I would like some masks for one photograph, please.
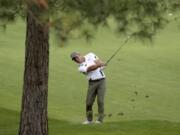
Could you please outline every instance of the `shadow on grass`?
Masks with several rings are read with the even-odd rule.
[[[50,126],[50,135],[180,135],[180,123],[175,123],[166,121],[150,120],[142,120],[130,121],[114,122],[110,122],[99,125],[96,124],[88,125],[74,124],[66,122],[54,120],[50,120],[49,124]]]
[[[75,124],[70,122],[52,119],[49,119],[49,134],[52,135],[180,135],[180,123],[170,122],[166,121],[150,120],[146,120],[128,121],[114,122],[110,122],[99,125],[91,124],[93,125],[87,125]],[[0,135],[17,135],[18,131],[19,118],[19,114],[18,112],[2,108],[0,108]]]
[[[0,135],[17,135],[18,133],[19,115],[19,113],[15,111],[6,109],[4,108],[0,108]]]

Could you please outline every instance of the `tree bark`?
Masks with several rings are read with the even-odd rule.
[[[44,24],[40,24],[32,13],[33,13],[31,9],[31,12],[27,12],[27,21],[26,44],[25,49],[26,47],[25,54],[25,60],[24,81],[23,87],[22,106],[20,119],[19,134],[20,135],[48,135],[48,123],[47,108],[48,86],[48,81],[49,59],[49,32],[48,27]]]

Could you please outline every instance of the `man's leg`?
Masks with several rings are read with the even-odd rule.
[[[96,87],[97,89],[97,84],[94,82],[89,82],[88,90],[86,100],[86,116],[88,121],[92,121],[93,119],[93,111],[92,107],[95,100],[96,94],[97,94]]]
[[[103,122],[104,114],[104,99],[106,88],[106,83],[105,79],[103,80],[101,80],[98,85],[97,93],[97,97],[98,111],[99,115],[97,120],[101,122]]]

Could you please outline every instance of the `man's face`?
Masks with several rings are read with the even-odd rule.
[[[84,58],[85,60],[84,56],[83,56],[79,54],[79,56],[78,54],[74,60],[75,62],[80,64],[80,63],[84,62]]]

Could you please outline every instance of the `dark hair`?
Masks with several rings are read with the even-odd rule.
[[[74,57],[72,60],[78,63],[79,62],[75,59],[78,57]]]

